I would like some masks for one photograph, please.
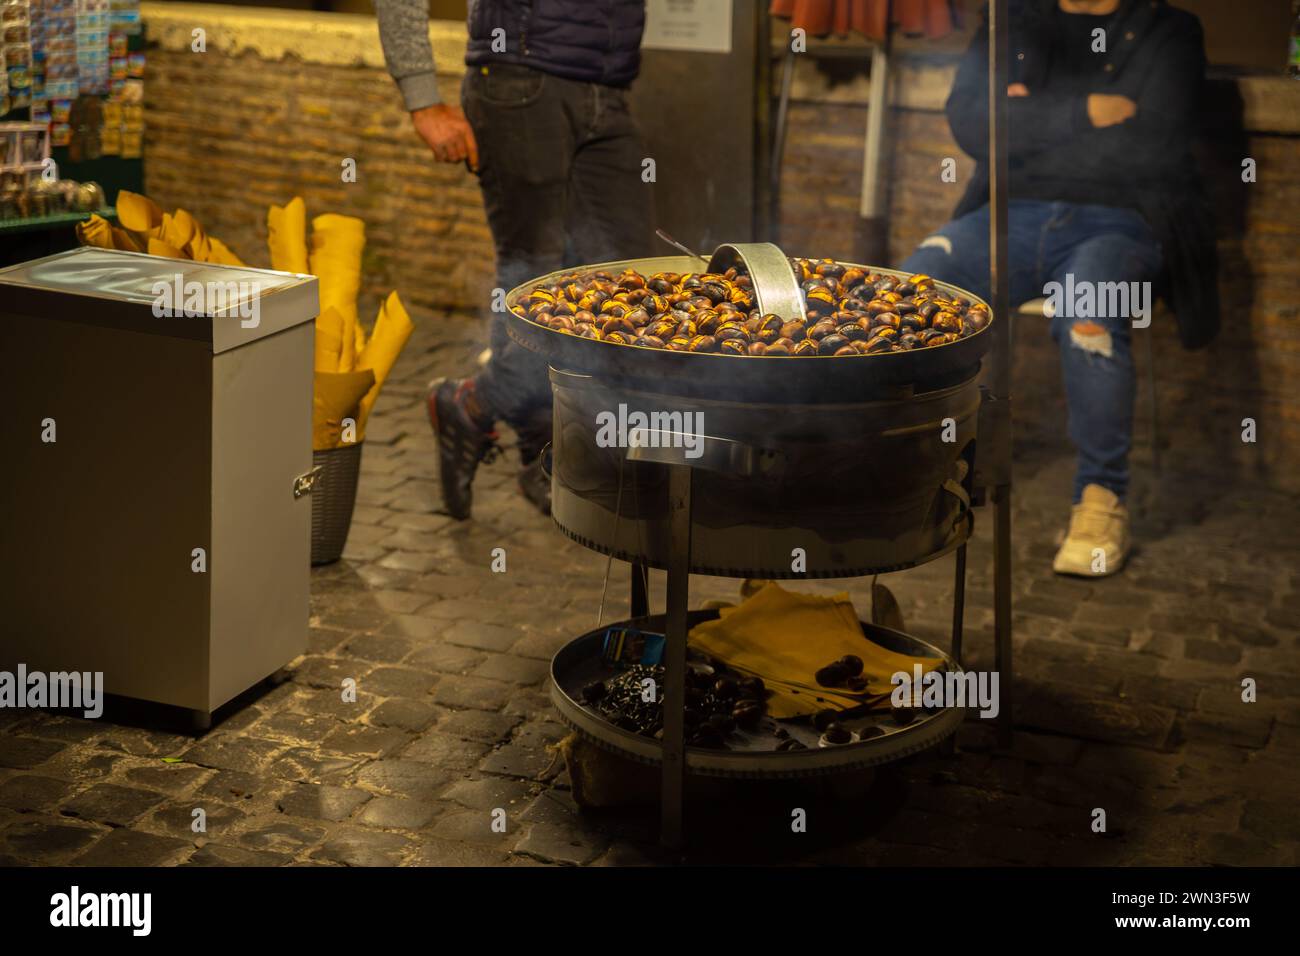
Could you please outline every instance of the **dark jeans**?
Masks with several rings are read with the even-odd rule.
[[[497,285],[507,291],[532,278],[570,266],[650,255],[653,223],[651,185],[641,181],[642,162],[647,155],[628,107],[626,90],[568,80],[522,66],[504,64],[468,68],[462,88],[462,104],[481,151],[479,177],[497,257]],[[487,412],[516,428],[525,442],[540,431],[548,441],[551,394],[545,359],[508,339],[504,317],[494,313],[491,331],[492,360],[477,379],[477,392]]]
[[[1051,293],[1044,287],[1072,275],[1075,289],[1102,283],[1156,282],[1162,268],[1161,246],[1140,214],[1124,208],[1014,199],[1009,204],[1008,242],[1012,307]],[[1069,434],[1078,454],[1073,498],[1077,503],[1086,484],[1099,484],[1123,498],[1127,490],[1134,405],[1134,371],[1130,342],[1132,316],[1111,314],[1103,307],[1091,319],[1059,313],[1051,320],[1051,334],[1059,347],[1068,408]],[[920,245],[900,268],[960,286],[983,298],[990,298],[989,210],[987,205],[948,223]]]

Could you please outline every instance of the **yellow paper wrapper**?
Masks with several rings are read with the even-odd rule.
[[[116,202],[118,220],[122,227],[134,232],[147,233],[163,224],[163,211],[156,203],[144,196],[125,190],[120,190]]]
[[[182,250],[160,238],[151,237],[148,239],[147,252],[151,255],[176,259],[186,259],[188,258]]]
[[[144,251],[131,233],[126,230],[116,226],[112,226],[111,229],[113,247],[119,250],[138,252]]]
[[[220,264],[236,266],[245,266],[244,262],[220,240],[210,236],[206,238],[209,244],[209,251],[208,258],[204,261]]]
[[[207,261],[210,254],[210,243],[200,224],[195,223],[195,230],[185,250],[195,261]]]
[[[358,316],[354,329],[355,337],[355,352],[357,359],[358,367],[360,367],[361,357],[365,351],[368,343],[368,338],[363,324]]]
[[[331,307],[320,314],[315,321],[315,346],[314,369],[318,372],[337,372],[343,347],[342,337],[343,333],[343,319],[336,309]]]
[[[772,692],[767,703],[768,714],[777,719],[814,714],[825,708],[842,710],[863,704],[888,704],[892,676],[900,671],[912,676],[914,665],[920,664],[923,674],[939,666],[941,659],[908,656],[891,651],[866,638],[847,594],[828,597],[787,591],[771,582],[737,607],[721,609],[719,619],[697,625],[689,632],[688,645],[721,660],[742,673],[761,676]],[[815,681],[816,670],[850,653],[864,661],[862,676],[869,682],[862,694],[819,687]]]
[[[361,399],[358,422],[362,434],[380,390],[413,330],[413,324],[397,293],[393,292],[383,304],[376,320],[369,344],[358,358],[357,367],[361,369],[374,369],[375,386]]]
[[[112,230],[108,221],[98,215],[93,215],[87,220],[76,224],[76,234],[81,245],[109,249],[115,248]]]
[[[313,450],[325,450],[341,446],[342,419],[346,417],[356,418],[358,405],[361,398],[374,384],[374,372],[369,369],[351,372],[316,372],[314,376],[313,425]],[[360,440],[360,428],[356,439]]]
[[[355,365],[357,354],[357,297],[360,289],[362,253],[364,246],[364,222],[358,218],[331,214],[325,214],[313,218],[310,257],[310,273],[318,277],[320,306],[322,311],[331,306],[338,310],[344,321],[343,350],[340,366],[341,371],[351,370]]]
[[[305,274],[309,272],[309,260],[306,233],[306,213],[305,204],[301,197],[295,197],[283,207],[272,206],[268,212],[268,245],[271,257],[272,268],[276,270]]]
[[[177,248],[183,250],[189,245],[193,238],[198,226],[197,222],[191,214],[182,209],[177,209],[170,217],[164,213],[161,238]]]

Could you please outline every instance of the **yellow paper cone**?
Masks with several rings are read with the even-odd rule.
[[[315,321],[315,350],[314,367],[317,372],[337,372],[343,347],[343,319],[336,309],[332,307],[319,314]]]
[[[271,206],[268,215],[268,243],[273,270],[306,274],[309,270],[309,260],[306,235],[306,213],[305,204],[301,197],[295,197],[283,207]]]
[[[360,359],[366,348],[368,343],[367,334],[359,317],[354,327],[355,337],[355,353],[357,357],[358,367],[360,367]]]
[[[337,308],[344,321],[343,351],[340,370],[351,370],[355,364],[357,351],[357,311],[356,300],[360,289],[362,252],[364,248],[364,223],[361,219],[333,214],[324,214],[313,219],[310,257],[310,272],[318,278],[320,306],[322,311],[331,306]]]
[[[147,252],[151,255],[176,259],[184,259],[188,258],[182,250],[159,238],[150,237],[148,240]]]
[[[113,247],[119,250],[138,252],[143,251],[140,245],[132,234],[126,230],[116,226],[111,226],[111,231]]]
[[[246,264],[222,242],[214,237],[207,237],[209,245],[209,254],[206,261],[219,264],[238,266],[242,266]]]
[[[358,359],[357,365],[358,369],[374,369],[376,384],[362,399],[360,404],[359,431],[364,435],[365,426],[380,390],[413,330],[413,324],[397,293],[393,292],[381,307],[369,343]]]
[[[198,223],[190,213],[182,209],[178,209],[169,217],[164,216],[163,231],[163,238],[178,248],[185,249],[191,242],[198,228]]]
[[[110,224],[105,219],[98,215],[93,215],[87,220],[76,224],[76,234],[81,245],[109,249],[115,248]]]
[[[356,418],[358,404],[361,398],[374,384],[374,372],[368,369],[351,372],[316,372],[314,376],[313,425],[313,450],[322,450],[337,447],[342,443],[342,419],[346,417]]]
[[[134,232],[145,233],[162,225],[163,211],[158,205],[145,196],[125,190],[120,190],[117,197],[116,206],[119,221],[123,227]]]

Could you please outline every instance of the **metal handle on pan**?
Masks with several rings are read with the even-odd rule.
[[[805,320],[806,316],[803,297],[798,280],[787,256],[779,247],[771,243],[737,243],[719,245],[709,261],[708,270],[713,273],[724,273],[727,268],[744,266],[752,281],[756,306],[762,314],[773,313],[788,321],[794,319]]]

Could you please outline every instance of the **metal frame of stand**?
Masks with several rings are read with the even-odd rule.
[[[1008,154],[1007,150],[1008,0],[991,0],[989,7],[989,137],[991,282],[994,314],[1003,320],[993,323],[989,383],[980,412],[980,437],[972,481],[975,501],[988,501],[994,513],[994,609],[995,665],[1000,675],[999,744],[1008,747],[1012,739],[1011,514],[1010,316],[1007,234]],[[678,701],[678,706],[665,706],[661,782],[661,844],[676,849],[683,845],[686,759],[684,715],[693,478],[696,468],[724,467],[708,461],[688,463],[671,455],[671,449],[631,448],[628,458],[657,461],[669,467],[669,503],[672,546],[667,571],[666,600],[665,701]],[[966,542],[956,548],[951,655],[960,662],[963,633]],[[634,618],[649,613],[646,567],[632,564],[631,613]],[[734,456],[723,454],[720,461],[734,461]]]

